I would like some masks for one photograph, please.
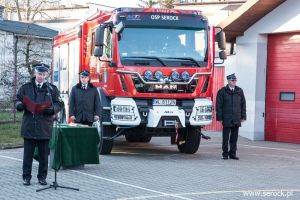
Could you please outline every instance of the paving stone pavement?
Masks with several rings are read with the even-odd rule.
[[[21,178],[23,149],[0,150],[0,200],[13,200],[17,199],[24,200],[41,199],[45,200],[94,199],[101,199],[131,200],[140,199],[167,200],[176,199],[195,200],[199,199],[210,200],[228,199],[232,200],[239,199],[253,200],[262,199],[287,199],[300,200],[300,145],[261,141],[250,141],[240,137],[238,144],[238,153],[240,160],[221,160],[221,132],[206,132],[213,138],[209,141],[203,140],[197,153],[192,155],[179,153],[176,146],[170,144],[170,138],[153,138],[150,143],[126,143],[124,138],[119,138],[115,141],[115,145],[111,155],[100,155],[100,165],[85,165],[83,169],[62,170],[58,171],[58,181],[60,185],[79,188],[81,191],[76,191],[58,188],[46,190],[37,193],[35,189],[44,188],[37,183],[36,177],[38,164],[34,162],[32,175],[31,186],[23,186]],[[50,169],[47,180],[49,184],[54,179],[54,171]]]

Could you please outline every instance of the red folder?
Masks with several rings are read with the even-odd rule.
[[[35,114],[43,113],[45,109],[51,106],[51,101],[41,102],[37,103],[31,100],[28,96],[24,96],[22,102],[26,105],[26,109],[31,112]]]

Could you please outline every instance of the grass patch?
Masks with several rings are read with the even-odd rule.
[[[16,120],[20,122],[12,123],[0,123],[0,149],[6,148],[10,148],[17,147],[21,145],[23,145],[23,139],[20,135],[21,120],[23,112],[17,112],[16,115]],[[0,122],[14,121],[13,120],[13,112],[0,112]]]
[[[0,112],[0,121],[13,121],[14,117],[14,116],[13,112]],[[22,119],[23,112],[16,112],[16,120],[19,121]]]
[[[7,148],[17,147],[18,146],[23,145],[23,139],[20,135],[20,131],[21,123],[19,122],[15,123],[0,124],[0,149]]]

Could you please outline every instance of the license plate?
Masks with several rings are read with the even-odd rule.
[[[154,105],[169,106],[176,106],[176,100],[174,99],[153,99],[153,105],[156,106]]]

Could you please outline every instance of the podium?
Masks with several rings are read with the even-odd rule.
[[[50,139],[49,147],[51,152],[50,154],[52,162],[50,162],[53,169],[59,170],[61,166],[66,167],[82,165],[87,164],[99,164],[99,153],[98,149],[99,141],[99,135],[96,127],[82,127],[63,125],[63,124],[57,127],[53,127],[51,141]],[[57,140],[54,139],[57,138]]]

